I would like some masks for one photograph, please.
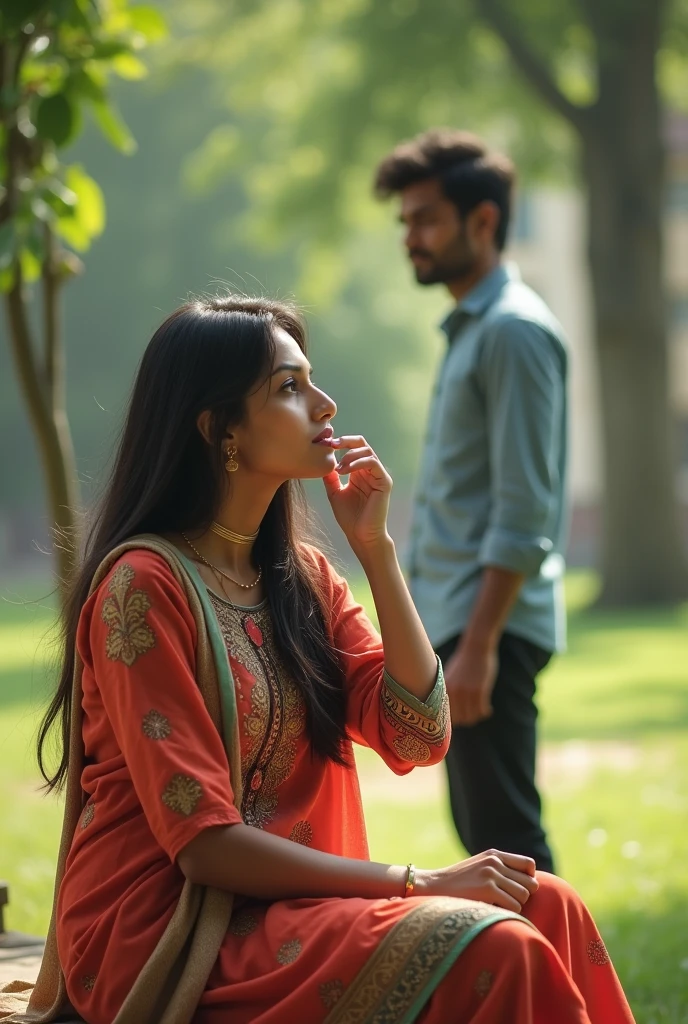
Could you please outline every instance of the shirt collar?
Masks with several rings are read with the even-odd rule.
[[[450,312],[439,326],[450,340],[463,316],[479,316],[493,303],[508,282],[521,280],[520,273],[515,263],[505,263],[497,266],[478,282],[461,300]]]

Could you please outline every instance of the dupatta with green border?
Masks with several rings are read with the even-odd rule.
[[[192,1019],[232,917],[233,895],[222,890],[198,885],[186,880],[175,910],[159,942],[118,1012],[113,1024],[187,1024]],[[194,564],[182,555],[175,546],[156,535],[144,535],[128,540],[111,551],[98,568],[91,585],[91,595],[102,582],[116,561],[132,549],[146,549],[165,559],[190,606],[197,628],[196,679],[209,713],[224,742],[229,761],[236,804],[241,802],[241,767],[235,691],[225,645],[205,587]],[[69,1003],[57,949],[56,932],[57,899],[69,851],[86,799],[80,783],[85,760],[82,733],[82,679],[83,665],[77,653],[73,682],[69,747],[69,763],[65,794],[65,809],[58,857],[52,914],[44,954],[36,985],[31,990],[14,985],[15,992],[0,993],[0,1015],[7,1024],[48,1024],[73,1011]]]

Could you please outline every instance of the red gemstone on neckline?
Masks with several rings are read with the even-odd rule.
[[[243,622],[244,630],[249,638],[256,647],[261,647],[263,643],[263,635],[261,630],[255,621],[252,616],[247,616]]]

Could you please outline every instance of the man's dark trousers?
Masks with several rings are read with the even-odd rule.
[[[553,871],[553,860],[541,823],[541,802],[535,783],[535,765],[537,709],[534,702],[537,675],[549,662],[551,653],[520,637],[505,632],[499,644],[499,669],[492,696],[493,715],[473,726],[455,726],[446,759],[452,812],[458,835],[470,856],[491,848],[532,856],[539,870]],[[456,649],[460,638],[456,637],[439,647],[437,653],[445,664]]]

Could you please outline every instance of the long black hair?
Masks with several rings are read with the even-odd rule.
[[[58,687],[41,724],[38,740],[38,763],[48,789],[61,788],[67,775],[72,686],[78,621],[97,568],[110,551],[131,536],[207,529],[219,509],[224,474],[222,444],[229,430],[244,418],[246,397],[258,387],[272,369],[275,350],[274,329],[281,326],[306,352],[306,328],[295,306],[261,298],[230,296],[189,302],[172,313],[157,330],[146,349],[138,371],[112,474],[87,537],[83,559],[71,582],[64,606],[61,636],[64,649]],[[263,573],[275,637],[281,656],[304,697],[308,730],[314,754],[344,765],[345,703],[342,666],[327,634],[316,568],[303,551],[300,529],[306,520],[304,491],[298,481],[288,481],[278,489],[262,522],[254,550]],[[61,760],[55,772],[47,771],[44,753],[48,733],[58,717],[61,725]],[[196,420],[203,410],[210,410],[210,445],[202,438]]]

